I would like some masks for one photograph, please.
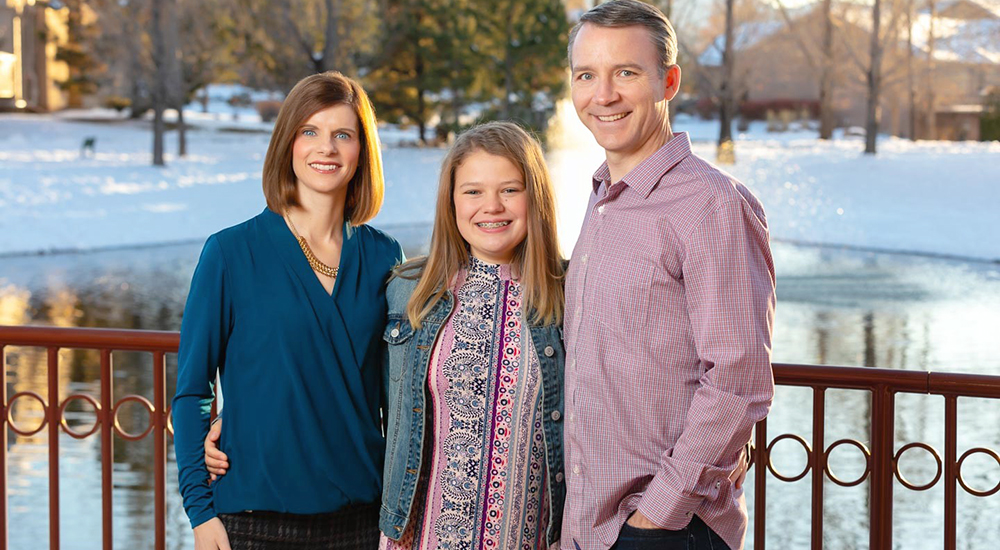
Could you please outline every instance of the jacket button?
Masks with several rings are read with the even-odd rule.
[[[555,410],[551,412],[551,417],[553,421],[558,421],[561,419],[561,415],[560,411],[556,410]]]
[[[390,336],[394,338],[398,337],[400,333],[399,329],[397,328],[393,328],[390,333]]]
[[[543,352],[546,357],[550,357],[554,356],[555,352],[554,348],[551,346],[546,346],[543,351]]]
[[[555,479],[557,483],[562,483],[564,480],[564,476],[563,472],[559,472],[555,475]]]

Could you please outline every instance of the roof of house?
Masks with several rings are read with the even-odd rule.
[[[936,61],[978,64],[1000,64],[1000,15],[978,19],[957,19],[938,16],[934,18],[934,57]],[[738,26],[734,30],[734,45],[737,51],[749,49],[785,28],[786,22],[779,20],[749,22]],[[871,27],[871,7],[843,1],[837,8],[837,16],[867,32]],[[918,14],[913,23],[913,40],[915,50],[926,53],[928,49],[928,32],[931,22],[930,13],[925,11]],[[725,44],[724,35],[719,35],[699,57],[699,64],[707,66],[719,66],[722,62],[722,54]],[[983,7],[993,13],[1000,14],[1000,0],[950,0],[952,5],[959,2],[970,2]],[[797,19],[813,12],[816,5],[808,5],[791,12],[791,18]],[[942,2],[937,5],[939,12],[947,2]]]
[[[1000,64],[1000,19],[983,19],[971,20],[935,18],[933,22],[934,26],[934,59],[938,61],[983,64]],[[929,14],[921,14],[914,23],[913,33],[914,47],[925,53],[928,51],[928,38],[931,22]]]
[[[734,30],[734,47],[738,51],[750,48],[781,30],[786,24],[782,21],[755,21],[736,26]],[[725,42],[725,34],[720,34],[705,50],[698,58],[701,65],[708,66],[721,66]]]

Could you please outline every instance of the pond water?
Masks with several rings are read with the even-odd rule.
[[[896,369],[994,374],[1000,372],[1000,265],[774,243],[779,297],[773,352],[775,362],[873,366]],[[183,303],[201,246],[190,244],[65,255],[0,258],[0,323],[169,330],[179,329]],[[61,520],[63,550],[99,548],[101,538],[100,436],[76,440],[64,434],[61,438]],[[36,548],[48,533],[47,429],[31,437],[8,436],[10,548]],[[117,438],[114,455],[114,527],[116,548],[148,548],[153,527],[152,440],[130,442]],[[896,548],[941,548],[943,538],[943,484],[922,493],[910,492],[896,482],[894,511]],[[787,549],[809,547],[809,476],[789,485],[769,476],[767,526],[769,547]],[[825,547],[833,549],[868,548],[867,482],[847,489],[826,482]],[[921,440],[943,450],[943,399],[905,394],[897,398],[896,446]],[[1000,538],[1000,495],[975,499],[959,489],[959,548],[992,549]],[[828,391],[826,440],[852,437],[867,443],[870,400],[865,392]],[[966,399],[959,402],[959,454],[976,445],[1000,449],[1000,402]],[[779,387],[769,421],[769,438],[790,431],[811,438],[811,393],[807,389]],[[45,356],[37,350],[7,347],[8,393],[29,390],[45,395],[47,388]],[[61,353],[60,394],[83,392],[99,395],[99,355],[90,351],[66,350]],[[134,393],[152,397],[151,359],[143,354],[115,353],[115,398]],[[168,470],[168,548],[189,549],[194,545],[176,488],[176,469],[171,448]],[[1000,479],[1000,467],[980,456],[967,462],[964,473],[974,488],[987,489]],[[932,458],[918,450],[900,460],[906,477],[918,484],[932,479],[935,469]],[[784,442],[775,447],[775,466],[788,476],[802,470],[806,456],[794,443]],[[832,469],[844,479],[853,479],[864,466],[859,453],[847,447],[831,455]],[[412,255],[424,248],[429,227],[420,224],[394,228]],[[15,406],[14,417],[23,428],[37,425],[40,409],[25,399]],[[139,432],[146,426],[146,412],[130,405],[119,416],[125,429]],[[76,403],[67,412],[71,424],[88,429],[94,416]],[[177,363],[168,356],[168,393],[172,395]],[[752,486],[747,501],[753,507]]]

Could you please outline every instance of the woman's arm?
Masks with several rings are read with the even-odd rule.
[[[224,361],[233,318],[231,299],[231,289],[224,257],[217,237],[213,236],[207,241],[194,274],[182,321],[180,345],[178,355],[178,370],[177,391],[172,404],[173,423],[175,430],[174,444],[179,473],[179,487],[192,527],[197,527],[216,516],[208,483],[203,456],[203,440],[208,431],[211,406],[214,399],[214,384],[217,371]]]

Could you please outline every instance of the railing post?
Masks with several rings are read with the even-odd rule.
[[[48,401],[46,413],[48,425],[49,465],[49,538],[50,550],[60,550],[60,528],[59,449],[60,414],[58,376],[59,365],[58,357],[59,347],[47,347],[48,384]]]
[[[871,429],[873,468],[870,489],[870,546],[871,550],[892,548],[892,508],[894,429],[894,395],[885,384],[879,384],[872,390],[872,412]]]
[[[957,546],[957,478],[958,474],[957,467],[957,395],[945,395],[945,449],[944,466],[945,521],[944,534],[944,550],[955,550]]]
[[[754,550],[765,550],[766,526],[766,494],[767,456],[767,440],[766,425],[767,421],[766,417],[757,423],[755,430],[754,447],[754,481],[755,485],[754,502]]]
[[[155,478],[155,550],[165,550],[166,526],[165,527],[166,511],[165,469],[167,460],[166,451],[166,389],[165,356],[161,350],[153,353],[154,387],[154,406],[155,412],[153,416],[154,426],[153,432],[155,440],[154,448]]]
[[[825,419],[825,388],[815,387],[813,398],[813,432],[812,451],[810,460],[812,471],[812,523],[811,530],[812,550],[822,550],[823,546],[824,481],[826,460],[824,435]]]
[[[104,347],[101,351],[101,458],[102,478],[102,518],[103,550],[112,550],[113,546],[113,485],[112,474],[113,470],[114,426],[114,408],[112,351]]]
[[[7,419],[7,375],[4,345],[0,342],[0,376],[2,384],[0,384],[0,413],[2,417],[0,421],[0,435],[2,435],[2,444],[0,444],[0,488],[3,492],[0,496],[0,550],[6,550],[8,546],[8,519],[7,476],[8,472],[7,461],[8,428]]]

